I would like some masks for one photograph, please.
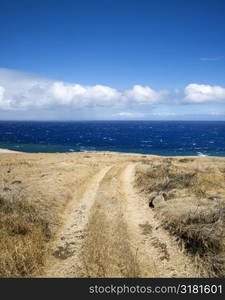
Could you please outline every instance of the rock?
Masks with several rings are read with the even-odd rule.
[[[154,198],[152,202],[154,208],[155,207],[156,207],[160,205],[165,203],[165,199],[163,195],[158,195],[158,196]]]
[[[157,192],[153,192],[150,194],[149,201],[149,207],[153,207],[152,204],[153,199],[158,196],[158,193]]]
[[[4,190],[2,191],[7,192],[11,192],[12,190],[10,188],[6,187],[2,189]]]
[[[216,201],[222,199],[220,197],[216,196],[210,196],[212,197],[208,197],[208,200]]]
[[[158,196],[153,197],[149,203],[149,207],[155,208],[156,207],[160,206],[161,204],[165,204],[166,202],[164,197],[161,193],[161,195],[156,195]]]
[[[162,195],[163,196],[165,201],[167,201],[168,197],[167,193],[163,192]]]

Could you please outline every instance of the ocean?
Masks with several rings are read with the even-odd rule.
[[[174,156],[188,156],[197,155],[202,156],[206,155],[211,156],[225,156],[225,121],[212,121],[214,122],[206,121],[69,121],[63,122],[47,121],[0,121],[0,148],[34,153],[39,152],[51,153],[49,152],[70,152],[93,151],[108,151],[134,153],[150,154]]]

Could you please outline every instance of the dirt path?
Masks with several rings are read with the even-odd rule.
[[[135,164],[124,163],[103,169],[93,177],[89,185],[78,203],[75,200],[66,211],[66,221],[64,225],[61,229],[54,244],[52,254],[47,263],[44,276],[49,277],[192,277],[197,276],[192,269],[189,259],[178,248],[174,239],[161,228],[155,219],[152,210],[146,205],[145,201],[136,194],[132,184],[134,177]]]
[[[106,167],[99,172],[93,177],[85,191],[80,201],[77,201],[77,199],[69,205],[65,212],[64,220],[66,220],[64,224],[61,229],[58,233],[55,241],[52,248],[52,254],[49,258],[46,265],[44,275],[46,277],[76,277],[76,274],[78,274],[80,266],[80,262],[78,258],[80,252],[83,239],[85,234],[84,229],[88,221],[90,210],[95,200],[96,194],[98,190],[99,184],[105,175],[111,167]]]
[[[122,199],[118,198],[118,190],[120,183],[120,175],[125,166],[121,165],[112,168],[106,175],[100,185],[92,210],[87,228],[87,236],[84,242],[82,252],[81,259],[85,267],[82,274],[79,276],[100,277],[136,277],[139,273],[139,268],[136,262],[136,257],[134,252],[132,251],[127,229],[127,225],[123,217],[123,207],[121,204]]]
[[[135,165],[129,165],[124,171],[121,178],[122,185],[121,186],[121,193],[126,201],[126,205],[124,210],[125,214],[126,222],[128,224],[130,237],[137,250],[137,257],[139,266],[142,271],[141,276],[143,277],[151,275],[151,270],[153,270],[156,277],[196,277],[197,272],[193,269],[192,264],[188,257],[179,249],[175,239],[162,229],[154,216],[154,212],[148,206],[145,200],[142,198],[135,192],[133,183],[134,177]],[[149,262],[153,262],[153,269]]]

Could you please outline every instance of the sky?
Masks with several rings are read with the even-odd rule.
[[[225,0],[80,0],[49,0],[0,0],[0,120],[147,120],[225,120]]]

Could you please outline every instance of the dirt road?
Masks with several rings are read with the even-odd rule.
[[[159,226],[153,212],[146,203],[136,192],[133,186],[134,174],[136,163],[121,163],[101,168],[89,181],[80,193],[77,193],[76,199],[72,200],[65,211],[63,225],[60,229],[52,246],[51,254],[48,259],[43,276],[48,277],[195,277],[196,274],[192,267],[189,259],[178,247],[175,240]]]

